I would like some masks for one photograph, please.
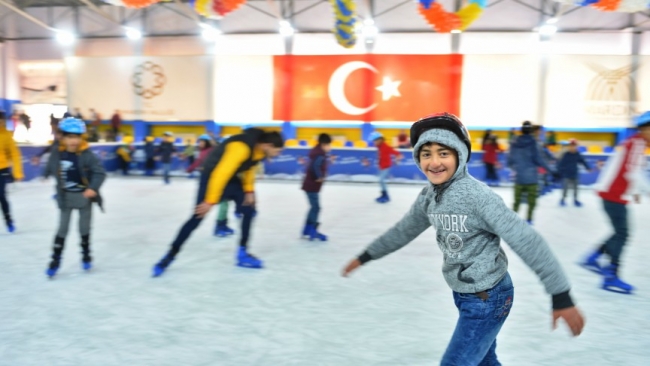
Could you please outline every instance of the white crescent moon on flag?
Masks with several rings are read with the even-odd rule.
[[[350,74],[356,70],[365,68],[377,73],[377,70],[371,65],[365,62],[359,61],[353,61],[344,64],[334,71],[329,81],[328,90],[329,97],[333,105],[340,111],[349,115],[359,115],[364,114],[374,109],[377,105],[376,103],[366,108],[360,108],[351,104],[345,95],[345,83]]]

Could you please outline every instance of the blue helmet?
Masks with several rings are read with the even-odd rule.
[[[384,137],[382,133],[375,131],[371,133],[368,138],[369,141],[372,142],[376,140]]]
[[[199,141],[202,140],[210,142],[212,142],[212,138],[207,134],[203,134],[201,135],[200,135],[198,139]]]
[[[59,131],[63,133],[73,134],[77,134],[81,135],[86,133],[86,127],[85,123],[81,120],[73,117],[70,117],[63,119],[59,122],[58,127]]]
[[[646,112],[636,117],[635,120],[637,127],[641,127],[650,126],[650,111],[646,111]]]

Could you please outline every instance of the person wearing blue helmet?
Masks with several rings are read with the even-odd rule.
[[[379,203],[386,203],[390,201],[388,194],[386,181],[390,173],[390,169],[393,164],[392,156],[396,156],[396,160],[400,160],[404,157],[399,152],[391,147],[386,142],[382,133],[375,131],[370,134],[369,141],[377,147],[378,155],[379,179],[381,190],[381,195],[375,200]]]
[[[587,257],[582,266],[603,276],[602,290],[626,294],[630,294],[634,291],[634,287],[619,278],[620,258],[629,236],[629,223],[627,205],[632,199],[637,204],[641,202],[641,194],[650,192],[650,183],[646,177],[647,165],[647,160],[645,152],[650,143],[650,110],[637,117],[636,122],[638,132],[620,145],[616,152],[607,162],[599,176],[595,188],[603,203],[603,207],[615,231],[609,238]],[[610,264],[602,267],[599,260],[602,255],[609,256]]]
[[[99,190],[107,176],[100,160],[89,148],[88,144],[85,140],[86,126],[82,120],[70,117],[60,121],[58,128],[62,135],[57,149],[53,148],[43,173],[44,177],[54,176],[56,180],[57,203],[61,212],[59,226],[54,242],[53,254],[46,273],[50,278],[54,277],[59,268],[72,212],[74,210],[79,210],[79,229],[81,237],[82,259],[82,268],[87,271],[91,269],[90,243],[92,208],[92,203],[96,203],[102,208],[102,201]]]

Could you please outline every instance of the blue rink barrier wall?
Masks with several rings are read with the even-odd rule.
[[[331,150],[327,181],[353,182],[376,182],[378,173],[376,149],[339,148]],[[305,166],[308,162],[309,148],[285,148],[281,155],[273,159],[265,161],[263,174],[265,178],[287,180],[300,180],[304,176]],[[413,159],[411,150],[399,150],[405,157],[391,168],[390,183],[421,183],[425,181],[425,177],[418,169]],[[32,158],[41,152],[46,146],[21,146],[25,176],[25,180],[30,180],[40,176],[42,169],[46,162],[47,154],[43,158],[39,166],[31,164]],[[611,154],[582,154],[593,169],[592,172],[588,172],[580,165],[580,185],[589,186],[596,182],[600,169]],[[116,151],[120,144],[116,143],[90,144],[93,152],[101,159],[106,170],[112,172],[119,170]],[[142,144],[136,144],[132,155],[131,174],[136,175],[143,174],[145,157]],[[485,169],[482,160],[483,152],[473,152],[469,164],[470,174],[481,181],[485,176]],[[512,183],[511,173],[506,164],[507,154],[499,154],[500,167],[498,173],[502,183]],[[175,156],[172,161],[172,174],[186,176],[185,169],[189,163]],[[161,163],[156,161],[156,174],[161,174]],[[181,153],[185,147],[181,145],[177,145],[177,153]]]

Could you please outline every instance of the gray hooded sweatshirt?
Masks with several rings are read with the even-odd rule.
[[[407,214],[390,230],[375,240],[359,258],[362,263],[380,258],[402,248],[431,226],[435,227],[437,244],[443,253],[442,273],[451,290],[461,293],[476,293],[491,289],[503,279],[507,272],[508,260],[500,244],[502,238],[540,278],[546,290],[552,297],[554,310],[573,306],[569,293],[570,285],[559,263],[542,237],[505,205],[504,201],[487,186],[469,175],[466,162],[469,153],[467,147],[453,132],[442,129],[433,129],[422,133],[414,149],[414,157],[419,167],[419,157],[417,153],[425,143],[434,142],[451,147],[458,153],[458,168],[450,180],[440,185],[430,184],[424,188]]]

